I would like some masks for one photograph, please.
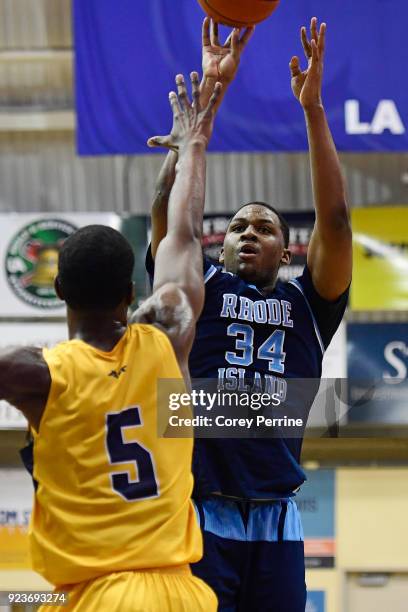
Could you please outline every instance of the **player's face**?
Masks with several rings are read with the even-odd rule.
[[[256,284],[260,287],[265,286],[275,279],[280,265],[289,263],[290,257],[289,251],[285,247],[283,234],[278,216],[274,212],[263,206],[254,204],[243,207],[233,218],[230,223],[224,241],[224,245],[220,260],[226,270],[240,276],[243,280]]]

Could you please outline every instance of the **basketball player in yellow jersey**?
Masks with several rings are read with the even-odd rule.
[[[83,227],[67,239],[60,252],[56,291],[67,304],[69,340],[49,350],[26,347],[0,353],[0,396],[18,407],[28,419],[34,435],[33,472],[36,489],[30,532],[32,567],[60,590],[68,591],[69,602],[60,611],[89,612],[209,612],[217,609],[216,598],[209,587],[190,573],[189,564],[202,556],[201,536],[190,497],[192,489],[192,438],[171,439],[157,437],[156,390],[158,378],[183,378],[188,382],[187,361],[195,331],[195,324],[203,305],[204,288],[202,269],[201,234],[205,186],[205,152],[212,130],[215,107],[222,87],[218,82],[205,109],[200,107],[198,74],[191,73],[193,104],[189,101],[182,76],[176,78],[178,94],[169,94],[173,115],[172,137],[179,149],[177,175],[169,203],[167,235],[157,253],[153,295],[136,314],[137,323],[127,324],[127,309],[133,299],[132,271],[134,262],[131,247],[119,232],[104,226]]]

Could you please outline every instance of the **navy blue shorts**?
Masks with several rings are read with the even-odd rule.
[[[306,601],[303,532],[297,506],[293,500],[271,502],[240,502],[213,497],[213,498],[195,502],[196,508],[204,538],[204,555],[202,560],[191,566],[193,573],[210,585],[218,596],[220,612],[305,612]]]

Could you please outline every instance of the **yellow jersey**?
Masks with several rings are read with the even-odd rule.
[[[193,480],[191,470],[193,439],[189,438],[160,438],[157,433],[157,379],[182,379],[181,373],[172,347],[166,335],[152,325],[132,324],[110,353],[101,351],[79,340],[72,340],[42,351],[51,375],[51,387],[38,432],[34,434],[34,479],[38,482],[30,528],[30,545],[33,568],[54,585],[77,583],[111,572],[178,566],[199,560],[202,554],[202,540],[191,499]]]

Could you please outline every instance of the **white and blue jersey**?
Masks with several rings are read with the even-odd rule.
[[[192,378],[218,378],[218,388],[245,390],[249,379],[253,382],[253,388],[272,394],[282,394],[289,379],[320,379],[323,355],[342,319],[347,302],[348,290],[336,302],[329,302],[320,297],[313,285],[310,273],[306,266],[301,276],[288,282],[278,281],[274,289],[265,296],[253,285],[205,260],[204,275],[206,289],[204,309],[197,324],[196,335],[190,356],[190,371]],[[202,438],[195,441],[193,472],[195,479],[194,497],[198,499],[207,497],[215,492],[244,499],[272,499],[289,497],[305,481],[305,475],[300,466],[301,438],[245,439],[214,439]],[[307,417],[315,394],[307,393],[304,399],[303,414]],[[149,249],[146,261],[148,272],[153,273],[153,263]]]

